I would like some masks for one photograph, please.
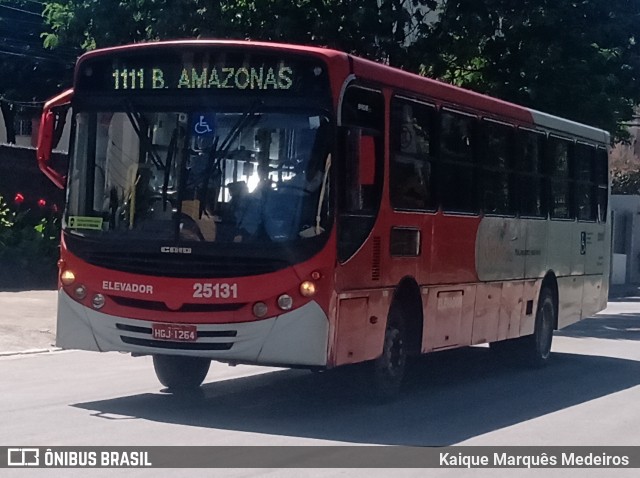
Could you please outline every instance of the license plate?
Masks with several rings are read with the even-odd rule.
[[[161,324],[154,324],[152,326],[152,335],[154,339],[168,341],[177,341],[192,342],[197,340],[197,328],[195,325]]]

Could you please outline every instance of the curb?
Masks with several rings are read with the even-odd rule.
[[[30,355],[46,353],[51,353],[61,351],[64,349],[57,347],[51,347],[53,348],[32,349],[17,351],[0,352],[0,357],[12,356],[21,355]]]

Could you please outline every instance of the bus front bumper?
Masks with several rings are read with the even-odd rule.
[[[194,356],[241,363],[276,364],[296,366],[325,366],[327,362],[329,323],[327,316],[319,305],[313,301],[295,310],[267,319],[242,323],[222,324],[197,324],[198,339],[194,342],[170,342],[152,339],[151,322],[109,315],[86,307],[73,300],[61,289],[59,293],[56,345],[62,348],[104,352],[114,351],[153,355],[158,354]]]

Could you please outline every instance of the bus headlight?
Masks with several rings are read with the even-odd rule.
[[[293,299],[290,295],[286,294],[282,294],[284,295],[279,296],[277,302],[278,306],[283,310],[289,310],[292,308],[293,304]]]
[[[311,297],[315,295],[316,291],[316,286],[314,282],[310,281],[305,281],[301,283],[300,288],[300,292],[302,296],[307,297]]]
[[[70,270],[65,270],[61,272],[60,279],[63,285],[68,286],[69,286],[73,284],[75,280],[75,274]]]
[[[92,302],[92,306],[96,309],[100,309],[104,306],[106,301],[104,295],[100,294],[97,294],[93,297]]]
[[[268,309],[267,305],[263,302],[256,302],[253,307],[253,311],[254,315],[258,318],[262,318],[266,316],[267,314]]]

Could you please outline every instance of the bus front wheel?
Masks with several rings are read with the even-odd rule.
[[[165,355],[153,355],[153,362],[156,375],[161,384],[173,391],[180,391],[196,389],[201,385],[208,372],[211,363],[210,359],[198,357],[175,356]]]
[[[398,394],[405,372],[407,357],[407,343],[405,339],[405,330],[402,318],[393,314],[389,318],[385,332],[382,354],[371,364],[373,368],[373,381],[374,393],[377,398],[384,401],[392,399]]]

